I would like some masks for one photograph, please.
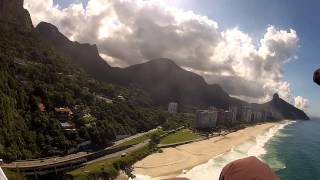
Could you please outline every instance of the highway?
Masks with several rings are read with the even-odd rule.
[[[129,153],[133,151],[143,147],[143,146],[147,145],[149,141],[145,142],[144,142],[133,146],[127,149],[114,153],[107,155],[104,156],[93,160],[87,162],[87,164],[91,164],[96,162],[99,161],[106,159],[112,158],[115,157],[120,156],[125,153]]]
[[[74,160],[75,161],[81,160],[84,159],[88,159],[88,157],[93,156],[93,155],[98,152],[79,152],[77,153],[68,155],[60,157],[53,157],[40,159],[17,161],[10,163],[7,164],[5,163],[1,165],[2,168],[15,169],[27,169],[38,168],[49,167],[53,167],[61,165],[65,165],[69,163],[72,164]],[[90,161],[87,161],[87,164],[93,163],[101,160],[110,158],[120,156],[125,153],[129,153],[144,146],[149,142],[147,141],[138,144],[131,147],[130,148],[106,155]],[[105,150],[114,148],[115,147],[120,144],[133,139],[144,135],[151,132],[155,131],[157,129],[154,129],[147,132],[134,135],[119,141],[115,142],[113,146],[106,148]]]
[[[17,161],[7,164],[5,163],[0,166],[3,168],[11,168],[9,169],[18,168],[33,168],[49,166],[61,164],[71,161],[77,160],[82,158],[86,158],[93,153],[81,152],[78,153],[69,155],[61,157],[53,157],[45,159],[28,160],[22,161]]]

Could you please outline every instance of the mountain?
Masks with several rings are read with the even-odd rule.
[[[194,107],[198,108],[203,107],[213,106],[225,109],[227,109],[231,106],[243,106],[241,105],[250,106],[254,109],[257,108],[261,110],[270,109],[274,114],[276,119],[289,119],[293,120],[297,119],[306,120],[310,118],[302,111],[280,98],[278,94],[275,94],[272,100],[264,104],[249,104],[246,102],[230,97],[218,84],[207,84],[205,80],[200,76],[192,72],[184,70],[169,59],[155,59],[157,60],[152,60],[145,63],[134,65],[124,69],[114,68],[109,72],[108,76],[113,83],[125,85],[135,84],[143,89],[151,95],[156,103],[164,105],[171,101],[179,102],[179,104],[183,105],[183,108]]]
[[[25,31],[30,31],[34,28],[33,27],[30,15],[28,11],[23,8],[23,0],[0,0],[0,21],[12,24],[18,25],[19,29]],[[1,25],[4,26],[4,24]]]
[[[51,24],[42,22],[37,25],[36,30],[41,37],[46,43],[55,48],[58,52],[67,57],[74,63],[77,64],[94,77],[99,80],[104,80],[105,75],[107,71],[111,68],[106,61],[103,60],[99,55],[98,50],[96,45],[85,44],[81,44],[77,42],[73,42],[66,38],[63,34],[59,32],[58,28]]]
[[[148,131],[164,123],[168,114],[161,109],[150,104],[150,98],[138,89],[122,87],[92,78],[81,66],[86,65],[76,62],[81,61],[72,52],[79,51],[80,55],[95,62],[102,61],[95,46],[71,44],[76,48],[67,52],[74,56],[65,56],[41,40],[38,33],[29,21],[30,16],[23,8],[23,0],[0,0],[1,9],[0,32],[0,139],[0,157],[6,162],[17,160],[54,156],[59,156],[67,154],[69,149],[75,147],[80,143],[91,140],[93,146],[102,147],[110,145],[118,135],[131,134]],[[71,130],[63,125],[69,122],[72,126]],[[74,62],[81,65],[76,67]]]
[[[175,101],[186,106],[181,108],[198,107],[206,107],[212,105],[223,108],[227,108],[232,102],[241,102],[229,97],[229,95],[218,85],[208,85],[202,77],[194,73],[185,70],[175,64],[172,60],[166,59],[160,59],[152,60],[148,62],[131,66],[127,68],[111,68],[99,55],[96,46],[91,46],[87,44],[82,44],[68,40],[54,25],[43,22],[42,21],[36,28],[36,29],[43,41],[47,43],[63,54],[71,58],[72,61],[82,67],[88,73],[97,79],[109,82],[127,86],[135,85],[141,88],[151,96],[156,105],[165,105],[172,101]]]
[[[72,61],[80,66],[84,69],[91,75],[97,79],[129,87],[131,86],[139,87],[149,94],[156,105],[166,105],[170,102],[174,101],[180,103],[180,110],[187,111],[213,106],[226,109],[233,105],[240,106],[244,105],[248,107],[249,103],[230,97],[218,84],[207,84],[204,78],[192,72],[183,69],[169,59],[157,59],[124,68],[111,67],[99,56],[97,47],[70,41],[53,25],[48,23],[42,22],[36,28],[42,39],[47,43],[65,55],[71,58]],[[281,117],[288,119],[308,119],[305,113],[279,98],[274,97],[273,100],[264,104],[253,104],[254,108],[263,109],[268,108],[272,110]]]
[[[301,110],[290,104],[284,100],[280,98],[278,94],[274,94],[273,98],[271,101],[261,105],[262,107],[266,108],[270,108],[274,113],[276,118],[278,119],[282,119],[297,120],[297,119],[302,120],[309,120],[309,118],[305,113],[305,112]]]
[[[208,85],[202,77],[189,71],[184,70],[169,59],[156,59],[144,63],[131,66],[127,68],[114,68],[109,71],[107,77],[109,82],[115,83],[127,86],[131,85],[135,85],[141,88],[150,94],[154,101],[158,105],[165,105],[172,101],[177,102],[184,108],[189,109],[193,107],[203,107],[214,106],[222,108],[228,108],[233,101],[225,91],[218,85]]]

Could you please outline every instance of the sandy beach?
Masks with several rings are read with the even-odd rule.
[[[172,177],[181,174],[183,170],[188,170],[195,166],[205,163],[210,159],[226,152],[232,149],[232,147],[236,146],[240,144],[270,128],[276,125],[275,123],[267,123],[265,124],[257,125],[243,129],[225,136],[221,136],[189,144],[178,146],[174,148],[167,148],[163,149],[163,153],[157,153],[153,154],[138,162],[134,166],[134,174],[146,175],[156,179],[164,179],[158,177]]]

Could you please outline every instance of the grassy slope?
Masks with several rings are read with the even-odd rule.
[[[160,144],[169,144],[181,142],[191,140],[197,139],[203,137],[199,135],[192,132],[191,130],[187,129],[183,129],[181,130],[180,130],[163,138],[160,140]]]
[[[76,179],[87,179],[87,177],[91,174],[100,173],[98,172],[104,171],[110,174],[111,175],[117,175],[118,172],[117,171],[113,165],[113,164],[121,159],[121,157],[116,157],[112,158],[103,160],[97,162],[72,171],[68,173],[68,174],[72,176]]]
[[[5,174],[9,180],[27,180],[25,179],[27,178],[22,175],[13,171],[7,170],[8,169],[3,169],[3,170]]]
[[[158,134],[160,135],[164,133],[162,130],[156,130],[156,131],[148,133],[136,138],[130,140],[122,143],[116,146],[119,147],[131,145],[135,145],[143,142],[149,139],[150,139],[150,137],[154,134]]]
[[[103,160],[96,162],[75,170],[68,172],[67,174],[71,176],[76,180],[88,179],[96,178],[99,174],[104,173],[102,172],[106,173],[111,177],[116,177],[118,174],[121,164],[131,164],[136,161],[150,154],[151,152],[148,146],[145,146],[128,154],[128,155],[124,157],[120,157],[120,156]]]

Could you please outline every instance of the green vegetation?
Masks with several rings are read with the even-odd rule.
[[[97,147],[104,147],[110,145],[117,135],[128,134],[134,134],[152,129],[166,122],[167,114],[159,108],[152,106],[150,98],[142,91],[133,87],[129,89],[98,81],[89,76],[80,68],[48,46],[41,42],[36,33],[20,31],[15,25],[0,22],[0,128],[0,157],[7,161],[42,157],[66,154],[67,150],[84,141],[91,140]],[[71,121],[77,131],[65,131],[60,124],[62,122],[53,111],[57,107],[68,107],[74,112]],[[109,103],[95,96],[99,94],[111,99],[115,103]],[[120,94],[126,99],[121,101],[117,98]],[[45,106],[45,111],[40,111],[39,105]]]
[[[119,170],[123,170],[130,174],[131,166],[135,162],[145,157],[150,154],[155,150],[152,149],[148,147],[150,146],[145,146],[141,148],[130,153],[123,157],[120,156],[107,159],[103,160],[90,164],[87,165],[81,168],[68,172],[67,175],[72,176],[73,179],[77,180],[96,179],[101,178],[101,177],[106,179],[112,177],[110,178],[114,178],[118,175],[119,171]]]
[[[16,172],[5,169],[3,169],[3,170],[5,174],[9,180],[25,180],[28,179],[24,176],[17,173]]]
[[[152,135],[156,134],[160,135],[164,133],[162,130],[158,130],[151,132],[138,137],[132,139],[124,142],[116,146],[119,147],[131,145],[135,145],[143,142],[151,138],[152,136]]]
[[[105,172],[110,176],[114,177],[118,175],[118,171],[113,164],[120,161],[123,158],[119,156],[117,157],[111,158],[99,161],[92,164],[89,164],[83,167],[72,171],[67,173],[67,174],[72,176],[75,179],[88,179],[88,176],[91,176],[96,174],[100,174],[101,172]]]
[[[181,142],[197,139],[203,137],[197,134],[192,132],[191,130],[187,129],[182,129],[165,137],[160,140],[160,144],[169,144]]]
[[[193,122],[195,118],[195,114],[187,113],[180,113],[175,116],[169,116],[164,124],[162,126],[164,131],[165,130],[171,130],[176,129],[182,126],[187,127],[191,127],[192,123]]]

